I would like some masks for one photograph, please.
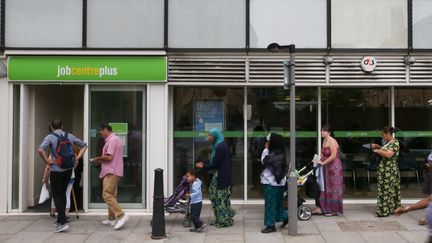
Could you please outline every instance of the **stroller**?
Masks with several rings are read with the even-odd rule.
[[[189,227],[191,226],[190,203],[190,199],[184,200],[182,200],[186,192],[188,192],[190,187],[190,183],[187,180],[186,176],[183,176],[182,180],[179,185],[175,190],[173,194],[169,197],[164,199],[164,210],[169,213],[180,213],[185,215],[184,217],[183,226],[185,227]]]
[[[319,192],[319,186],[316,179],[315,172],[316,168],[313,168],[306,173],[302,175],[302,173],[314,162],[307,163],[304,167],[299,170],[296,170],[297,180],[297,184],[298,188],[302,188],[304,187],[306,195],[307,195],[314,198]],[[298,195],[298,205],[297,215],[300,220],[305,221],[310,219],[312,215],[312,209],[308,206],[303,204],[307,201]]]

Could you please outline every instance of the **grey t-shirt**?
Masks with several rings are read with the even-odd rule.
[[[57,147],[57,142],[58,138],[54,135],[52,134],[48,134],[44,139],[40,146],[39,147],[39,151],[47,151],[49,147],[51,151],[52,160],[56,161],[56,157],[54,152],[52,151],[56,151]],[[70,141],[73,145],[77,145],[80,149],[81,148],[88,145],[83,141],[79,139],[72,134],[68,133],[68,137]],[[61,172],[66,171],[71,169],[64,169],[54,163],[51,167],[51,171],[57,172]],[[59,135],[64,136],[65,132],[60,129],[58,129],[53,132]]]

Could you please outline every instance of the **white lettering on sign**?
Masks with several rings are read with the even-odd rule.
[[[362,59],[361,63],[361,67],[364,72],[368,72],[369,73],[374,71],[377,65],[377,59],[376,61],[375,57],[370,56],[366,56]]]

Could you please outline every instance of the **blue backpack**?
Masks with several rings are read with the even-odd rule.
[[[56,158],[56,164],[62,168],[65,169],[69,169],[73,167],[74,167],[75,160],[75,156],[73,146],[71,142],[68,137],[68,133],[66,133],[62,136],[58,134],[54,133],[52,133],[53,135],[57,137],[57,148],[55,152],[54,150],[54,154]]]

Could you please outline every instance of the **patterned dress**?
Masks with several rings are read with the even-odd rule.
[[[383,146],[381,150],[385,151],[392,150],[395,154],[390,158],[385,158],[383,157],[377,168],[377,207],[376,214],[379,216],[387,216],[394,213],[395,209],[401,206],[400,180],[399,176],[399,172],[397,160],[399,153],[399,142],[396,140],[392,140]]]
[[[230,187],[222,189],[217,189],[217,180],[218,172],[215,170],[213,170],[209,173],[212,177],[209,187],[209,199],[211,200],[215,217],[216,218],[215,223],[218,227],[227,227],[233,225],[233,218],[235,214],[234,210],[231,208],[230,197]]]
[[[324,185],[325,191],[320,193],[320,208],[324,214],[343,213],[343,177],[342,164],[338,153],[335,159],[329,163],[323,165]],[[323,161],[327,159],[331,154],[330,147],[323,147],[321,155]]]

